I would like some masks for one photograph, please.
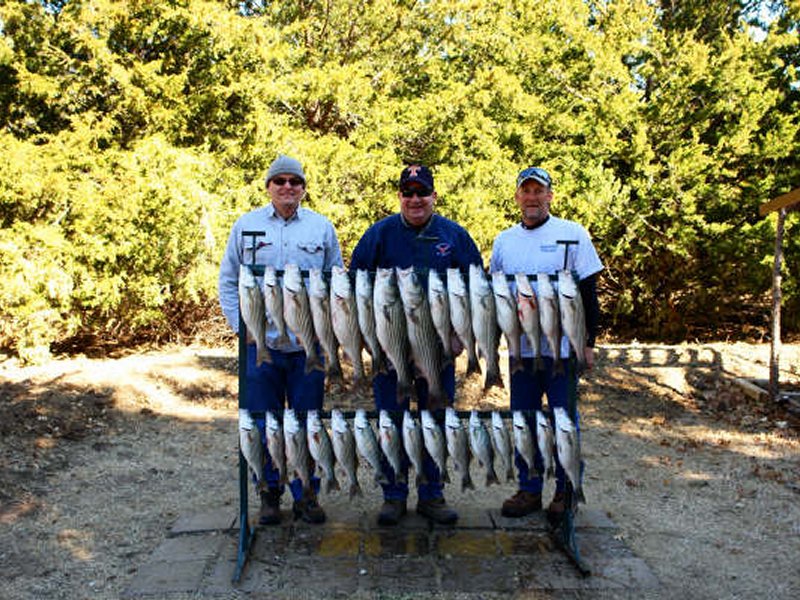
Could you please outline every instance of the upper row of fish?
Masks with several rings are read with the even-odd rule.
[[[513,294],[505,273],[495,272],[489,278],[479,265],[470,265],[468,284],[459,268],[447,269],[444,278],[437,270],[429,270],[426,285],[414,268],[378,268],[375,273],[357,269],[354,284],[349,273],[343,267],[333,266],[329,284],[321,269],[309,269],[307,284],[296,264],[286,264],[281,282],[276,269],[267,265],[261,285],[246,264],[240,267],[239,292],[242,318],[257,347],[257,364],[271,361],[265,335],[268,318],[278,331],[277,346],[288,341],[290,330],[307,353],[306,370],[325,370],[331,379],[343,376],[338,351],[340,346],[352,367],[356,384],[364,380],[363,347],[372,356],[372,374],[386,372],[388,364],[397,372],[399,398],[411,396],[413,378],[411,363],[428,383],[430,409],[441,408],[446,402],[441,380],[442,369],[454,359],[453,347],[465,347],[467,354],[467,373],[480,372],[479,355],[486,363],[485,389],[502,384],[498,350],[501,331],[507,340],[512,373],[522,368],[521,337],[526,336],[536,358],[542,356],[542,343],[548,344],[551,356],[560,357],[562,329],[579,360],[583,361],[586,333],[583,305],[576,281],[569,271],[558,271],[557,292],[546,273],[536,274],[536,294],[527,274],[515,274]],[[317,341],[325,357],[325,367],[315,349]]]

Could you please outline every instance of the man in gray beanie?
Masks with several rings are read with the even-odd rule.
[[[232,228],[219,272],[219,299],[225,317],[234,331],[239,332],[239,266],[253,264],[273,267],[280,272],[290,263],[305,271],[314,268],[329,272],[334,265],[343,266],[339,243],[332,223],[325,217],[299,204],[306,194],[306,177],[300,161],[285,155],[280,155],[270,164],[265,183],[272,202],[240,216]],[[307,352],[293,332],[287,329],[288,336],[280,334],[275,320],[268,313],[265,340],[269,360],[261,362],[254,339],[248,339],[246,362],[246,414],[239,418],[244,429],[257,425],[265,451],[266,459],[262,474],[268,490],[261,492],[260,524],[276,525],[281,521],[280,499],[284,489],[277,466],[266,449],[265,412],[270,411],[280,414],[286,406],[302,412],[322,409],[325,371],[313,368],[306,374]],[[295,517],[310,523],[325,522],[325,513],[318,503],[319,479],[315,476],[310,490],[304,490],[299,478],[289,482]],[[325,364],[319,346],[307,350],[317,355],[307,363]]]

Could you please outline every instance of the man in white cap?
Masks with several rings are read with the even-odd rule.
[[[269,265],[281,271],[287,264],[294,263],[302,270],[316,268],[328,271],[335,265],[343,266],[339,242],[332,224],[326,217],[299,205],[306,192],[306,178],[300,161],[281,154],[271,163],[266,176],[266,188],[271,200],[269,204],[242,215],[233,225],[219,272],[219,299],[225,317],[235,332],[239,330],[239,270],[241,264]],[[248,343],[246,361],[246,408],[256,415],[255,421],[266,450],[265,411],[282,411],[285,406],[301,411],[323,408],[324,372],[315,369],[305,373],[306,353],[291,331],[288,342],[282,340],[275,325],[268,319],[266,342],[272,360],[257,367],[255,342]],[[281,521],[280,500],[283,488],[278,471],[267,451],[263,477],[268,489],[261,492],[260,524],[277,524]],[[294,502],[293,511],[295,516],[311,523],[325,522],[325,514],[318,502],[319,478],[313,477],[312,491],[304,492],[301,481],[297,478],[289,483]],[[253,231],[264,232],[264,236],[242,235]]]
[[[576,274],[584,307],[587,333],[586,347],[582,349],[581,361],[590,370],[594,363],[594,346],[599,318],[599,307],[596,290],[596,279],[603,266],[585,228],[576,222],[550,215],[550,206],[553,198],[552,181],[549,173],[541,167],[529,167],[519,172],[516,183],[515,200],[521,212],[520,223],[501,232],[494,241],[489,271],[513,275],[517,273],[553,275],[564,269]],[[546,395],[551,414],[555,407],[567,408],[568,395],[572,377],[577,377],[577,373],[558,364],[569,355],[570,350],[568,338],[563,334],[557,349],[551,349],[543,333],[539,344],[542,356],[537,369],[532,349],[525,334],[521,336],[522,370],[512,373],[510,384],[510,408],[529,414],[542,408],[542,397]],[[534,469],[530,469],[519,453],[515,451],[515,460],[519,475],[519,490],[502,504],[502,516],[516,518],[542,509],[543,461],[537,447]],[[557,521],[564,510],[565,473],[556,458],[556,493],[548,509],[548,516],[552,522]],[[532,431],[536,430],[535,420],[528,417]],[[531,283],[536,288],[536,277]]]

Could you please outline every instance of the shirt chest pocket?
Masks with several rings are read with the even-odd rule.
[[[272,241],[257,238],[254,244],[249,241],[244,245],[243,252],[243,260],[245,264],[271,264],[270,258],[274,256],[276,249]]]

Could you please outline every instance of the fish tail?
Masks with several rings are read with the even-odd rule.
[[[474,352],[468,354],[467,374],[477,373],[480,374],[481,370],[479,362],[477,356]]]
[[[427,479],[424,474],[425,473],[417,473],[417,474],[415,478],[415,483],[416,487],[419,487],[428,483]]]
[[[397,390],[397,397],[398,401],[403,401],[407,398],[411,398],[413,395],[413,391],[411,383],[407,381],[401,380],[398,377]]]
[[[445,466],[444,468],[440,469],[442,474],[442,481],[445,483],[450,483],[450,479],[448,471]]]
[[[537,356],[534,361],[536,371],[542,371],[545,369],[545,365],[544,361],[541,356]]]
[[[261,346],[257,348],[256,366],[260,366],[263,364],[272,364],[272,358],[268,348],[265,346]]]
[[[576,493],[577,501],[581,503],[586,504],[586,500],[582,487],[576,490]]]
[[[325,372],[325,368],[321,361],[315,352],[311,351],[311,352],[306,354],[305,372],[306,376],[314,370]]]
[[[521,357],[517,356],[513,356],[511,362],[510,373],[513,374],[519,372],[523,370],[523,363]]]
[[[290,339],[287,333],[285,331],[279,335],[275,340],[275,344],[279,346],[286,345],[290,344]]]
[[[484,386],[484,390],[487,391],[493,386],[497,386],[504,389],[504,385],[499,368],[496,367],[490,370],[487,370],[485,382]]]
[[[332,490],[337,491],[341,490],[341,488],[340,484],[334,473],[328,480],[328,491]]]
[[[329,361],[328,366],[326,372],[327,377],[331,380],[338,381],[344,381],[343,373],[340,362],[337,359]]]
[[[486,488],[493,484],[499,484],[500,482],[498,478],[496,473],[492,467],[487,471],[486,482]]]
[[[461,488],[462,492],[467,489],[474,490],[475,486],[473,482],[469,473],[466,473],[461,482]]]
[[[388,372],[387,367],[387,362],[385,354],[382,352],[378,352],[377,358],[373,356],[372,369],[372,375],[373,377],[379,374],[385,374]]]
[[[363,492],[358,482],[355,482],[350,485],[349,492],[349,499],[352,500],[355,496],[363,497]]]

